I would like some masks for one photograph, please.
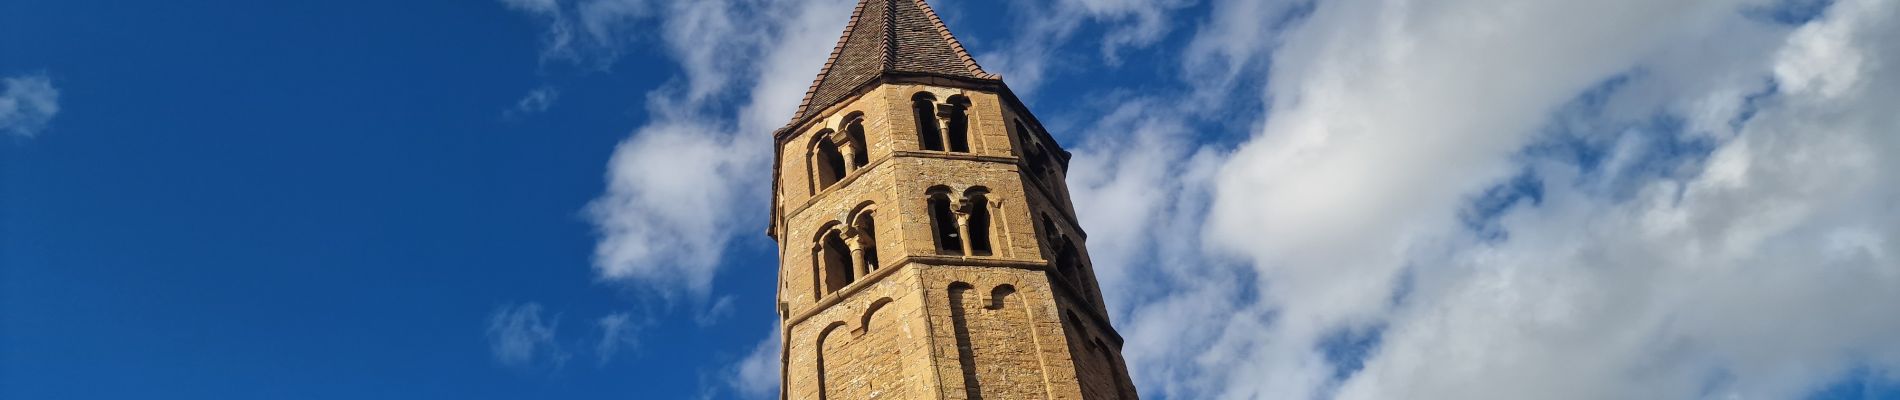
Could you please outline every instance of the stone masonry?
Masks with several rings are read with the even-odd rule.
[[[923,0],[862,0],[792,123],[773,133],[777,145],[771,225],[768,232],[780,245],[778,304],[782,326],[782,399],[1136,399],[1121,356],[1122,340],[1110,324],[1064,182],[1069,157],[995,74],[982,71]]]

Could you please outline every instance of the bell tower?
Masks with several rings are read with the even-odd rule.
[[[774,132],[776,155],[770,234],[780,245],[778,304],[782,327],[782,399],[1136,399],[1121,354],[1122,340],[1110,323],[1064,181],[1069,157],[999,78],[979,67],[924,0],[860,0],[832,53],[789,124]]]

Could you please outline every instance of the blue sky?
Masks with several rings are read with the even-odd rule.
[[[1900,224],[1895,105],[1900,105],[1900,6],[1879,0],[1512,2],[1194,0],[931,1],[987,70],[1000,72],[1075,158],[1069,180],[1135,381],[1146,398],[1900,398]],[[772,129],[785,122],[849,16],[850,0],[546,0],[276,3],[200,0],[153,3],[9,0],[0,11],[0,398],[776,398],[774,246],[764,232]]]

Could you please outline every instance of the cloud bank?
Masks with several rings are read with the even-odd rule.
[[[1137,375],[1147,393],[1190,398],[1790,398],[1813,392],[1860,369],[1890,381],[1900,360],[1900,318],[1881,310],[1900,299],[1895,165],[1881,154],[1900,149],[1892,132],[1900,75],[1888,66],[1899,60],[1893,2],[1839,1],[1810,21],[1776,21],[1748,11],[1787,5],[1752,2],[1411,2],[1366,0],[1319,3],[1262,49],[1207,28],[1196,41],[1206,58],[1183,63],[1220,66],[1258,51],[1270,59],[1264,127],[1222,159],[1212,176],[1196,172],[1209,151],[1175,151],[1171,162],[1127,172],[1105,167],[1153,150],[1084,145],[1076,165],[1104,166],[1073,181],[1084,223],[1094,232],[1179,231],[1180,219],[1205,222],[1197,243],[1169,243],[1167,235],[1092,238],[1092,248],[1157,248],[1154,255],[1106,255],[1107,276],[1141,276],[1104,282],[1137,300],[1117,307]],[[1148,199],[1115,190],[1125,186],[1177,191]],[[1261,2],[1228,1],[1214,9],[1260,9]],[[1213,194],[1199,216],[1203,186]],[[1229,276],[1249,279],[1235,286],[1218,281]],[[1168,129],[1136,129],[1137,138]]]

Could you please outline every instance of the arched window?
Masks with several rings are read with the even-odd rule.
[[[828,129],[818,133],[821,137],[817,138],[811,154],[811,162],[817,184],[814,190],[814,194],[818,191],[828,188],[833,184],[842,179],[846,172],[843,158],[836,144],[828,136],[833,132]]]
[[[874,214],[872,210],[866,210],[856,217],[853,224],[860,238],[860,246],[864,264],[867,268],[867,272],[876,270],[880,264],[877,255],[876,228]]]
[[[980,187],[974,187],[966,191],[965,198],[968,216],[967,228],[969,237],[970,255],[987,256],[992,254],[991,238],[990,207],[986,197],[987,189]]]
[[[963,255],[962,244],[959,233],[959,226],[952,212],[950,193],[947,188],[937,187],[929,191],[928,208],[938,252],[939,254],[956,255]]]
[[[939,113],[948,122],[947,133],[948,149],[952,152],[970,152],[968,133],[968,122],[966,111],[970,104],[968,98],[958,95],[949,97],[948,102]]]
[[[844,128],[853,151],[852,160],[850,160],[852,170],[868,165],[868,143],[865,136],[862,116],[854,115],[849,120]]]
[[[918,92],[913,97],[913,109],[916,122],[920,145],[923,150],[938,151],[945,150],[942,136],[936,116],[935,96],[926,92]]]
[[[853,272],[852,259],[849,248],[841,237],[838,230],[833,229],[824,235],[820,247],[821,258],[824,270],[825,293],[833,293],[847,286],[854,280]]]

